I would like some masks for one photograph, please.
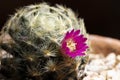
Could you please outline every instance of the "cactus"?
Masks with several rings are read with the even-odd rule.
[[[84,68],[88,58],[87,54],[83,56],[79,56],[72,58],[69,56],[64,54],[61,50],[61,43],[68,31],[70,31],[74,29],[77,31],[79,28],[81,35],[87,36],[87,34],[85,29],[84,24],[82,19],[78,19],[72,10],[68,8],[61,6],[62,5],[51,6],[45,3],[40,3],[42,4],[26,6],[18,10],[7,22],[3,28],[1,32],[1,36],[0,45],[1,49],[5,51],[12,56],[10,57],[6,57],[1,59],[1,68],[0,70],[3,76],[10,80],[81,80],[84,74]],[[9,41],[4,42],[4,39],[6,35],[10,37]],[[83,44],[87,44],[86,40],[82,41],[86,43]],[[82,36],[81,39],[87,39]],[[85,49],[86,51],[86,46]]]

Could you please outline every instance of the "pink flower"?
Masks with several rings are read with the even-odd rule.
[[[70,57],[75,58],[77,56],[82,56],[86,54],[84,53],[88,47],[86,43],[85,43],[87,39],[88,38],[85,38],[81,33],[80,35],[80,30],[76,30],[75,32],[74,28],[72,31],[66,33],[66,34],[63,40],[62,41],[61,49],[63,53]]]

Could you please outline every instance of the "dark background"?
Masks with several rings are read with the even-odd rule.
[[[38,3],[46,1],[47,2],[51,4],[51,5],[60,4],[66,5],[68,7],[72,8],[75,12],[79,14],[79,17],[84,18],[85,24],[88,32],[92,34],[97,34],[105,36],[107,36],[120,39],[120,3],[114,0],[115,1],[109,0],[4,0],[0,1],[0,28],[2,28],[2,27],[9,17],[9,15],[13,14],[15,11],[17,9],[21,7],[26,5]]]

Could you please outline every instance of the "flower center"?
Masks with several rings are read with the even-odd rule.
[[[76,49],[76,43],[71,39],[67,41],[67,46],[70,50],[71,51],[77,50]]]

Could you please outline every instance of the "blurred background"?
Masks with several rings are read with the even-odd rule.
[[[96,34],[104,36],[112,37],[115,38],[120,39],[120,7],[119,2],[110,0],[4,0],[0,1],[0,30],[5,23],[9,17],[11,15],[15,13],[16,9],[21,8],[19,7],[25,6],[31,4],[33,4],[43,2],[47,2],[51,5],[60,4],[66,5],[65,6],[70,8],[74,10],[73,11],[77,13],[78,17],[84,18],[85,25],[88,32],[88,33],[92,34]]]

